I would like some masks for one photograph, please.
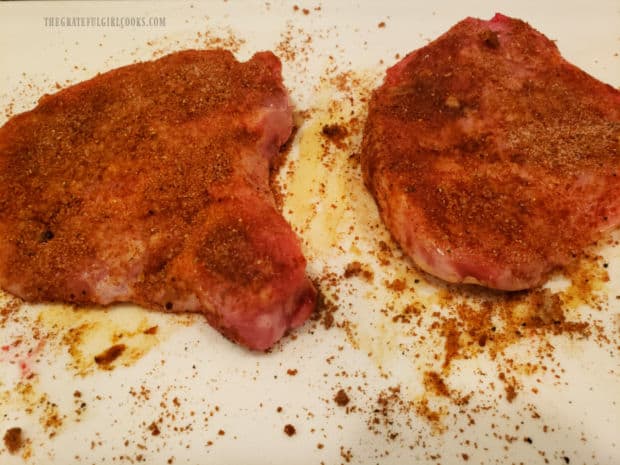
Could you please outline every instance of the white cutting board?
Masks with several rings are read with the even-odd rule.
[[[524,19],[556,42],[566,58],[596,77],[615,86],[620,86],[620,7],[615,0],[589,2],[405,2],[299,2],[297,7],[284,1],[0,3],[0,106],[2,119],[35,106],[38,96],[112,68],[184,48],[229,47],[243,60],[260,50],[271,49],[283,60],[283,71],[301,126],[279,181],[289,192],[284,201],[284,213],[302,237],[310,272],[330,301],[336,299],[333,327],[325,329],[327,317],[307,323],[268,354],[251,353],[226,341],[199,316],[164,315],[126,306],[108,310],[26,305],[5,310],[0,317],[0,437],[10,428],[21,427],[25,444],[13,455],[0,442],[0,464],[144,463],[205,464],[410,464],[497,463],[620,464],[620,248],[604,240],[590,251],[601,258],[583,259],[564,276],[556,275],[549,287],[565,301],[560,312],[568,322],[585,323],[587,328],[553,334],[553,323],[536,329],[518,327],[532,313],[533,295],[523,294],[510,303],[500,295],[485,315],[476,302],[492,297],[448,287],[415,271],[390,240],[362,183],[355,156],[364,115],[364,99],[398,57],[429,42],[465,16],[489,18],[497,11]],[[351,134],[339,148],[320,135],[323,124],[343,123]],[[106,370],[93,358],[114,344],[125,344],[127,350]],[[347,265],[355,261],[373,275],[342,277]],[[145,27],[108,25],[134,17],[144,18]],[[344,407],[333,398],[342,388],[350,400]],[[481,342],[490,322],[496,327],[495,334]],[[90,25],[49,25],[86,20],[92,17]],[[295,427],[294,435],[284,433],[286,424]]]

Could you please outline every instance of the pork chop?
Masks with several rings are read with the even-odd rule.
[[[415,51],[387,71],[384,84],[374,91],[365,128],[361,159],[365,183],[374,196],[383,219],[396,240],[419,267],[448,282],[473,283],[504,290],[519,290],[541,285],[552,270],[567,263],[603,232],[620,223],[620,92],[586,74],[563,59],[554,43],[523,21],[498,14],[489,21],[466,18],[430,44]]]
[[[48,301],[106,305],[118,302],[132,302],[148,308],[176,312],[202,312],[213,326],[236,342],[260,351],[271,347],[288,329],[302,324],[314,308],[316,292],[305,273],[306,262],[295,234],[275,207],[269,184],[270,164],[292,132],[292,111],[282,82],[280,61],[270,52],[257,53],[251,60],[240,64],[227,50],[177,52],[155,61],[125,66],[42,98],[35,109],[11,118],[0,130],[0,287],[30,302]]]

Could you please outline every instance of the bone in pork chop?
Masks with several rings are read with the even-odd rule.
[[[525,289],[542,284],[552,269],[566,264],[603,231],[620,223],[620,92],[564,61],[554,43],[524,22],[497,14],[491,21],[467,18],[430,44],[413,52],[389,70],[382,86],[374,92],[365,129],[362,152],[362,166],[365,182],[377,201],[382,218],[405,252],[424,270],[447,281],[473,283],[504,290]]]
[[[43,98],[34,110],[15,116],[0,129],[0,287],[28,301],[58,301],[83,304],[107,304],[130,301],[155,310],[203,312],[210,323],[228,337],[252,349],[268,349],[289,329],[301,325],[314,308],[316,291],[304,273],[306,263],[296,236],[276,209],[269,186],[270,164],[292,131],[292,113],[282,80],[280,61],[270,52],[259,53],[246,63],[237,62],[229,51],[181,51],[157,60],[123,67]]]

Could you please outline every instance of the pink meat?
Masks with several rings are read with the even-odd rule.
[[[466,18],[430,44],[411,53],[388,71],[383,85],[372,94],[362,149],[362,164],[366,185],[375,197],[383,219],[397,241],[420,268],[449,282],[473,283],[504,290],[526,289],[542,284],[553,269],[566,264],[604,231],[620,223],[620,92],[586,74],[563,59],[554,43],[524,22],[498,14],[490,21]]]
[[[211,324],[231,339],[252,349],[264,350],[272,346],[287,330],[302,325],[314,308],[317,293],[305,273],[306,264],[297,237],[275,207],[269,183],[270,165],[292,132],[292,111],[282,82],[280,61],[270,52],[259,53],[246,63],[237,62],[229,51],[182,51],[154,61],[125,66],[41,99],[37,108],[12,118],[0,130],[0,287],[26,300],[108,305],[117,302],[133,302],[148,308],[167,311],[204,313]]]

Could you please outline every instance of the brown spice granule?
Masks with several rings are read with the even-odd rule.
[[[427,371],[424,375],[424,385],[427,391],[431,391],[437,395],[446,397],[450,397],[450,393],[448,388],[443,379],[437,372],[433,371]]]
[[[345,449],[342,445],[340,448],[340,453],[341,457],[345,460],[345,462],[349,463],[353,457],[353,455],[351,449]]]
[[[420,308],[410,304],[401,310],[400,314],[395,315],[392,317],[392,321],[395,322],[407,323],[411,323],[413,317],[419,316],[421,312]]]
[[[355,261],[349,264],[348,264],[345,270],[344,275],[345,278],[350,278],[348,277],[356,276],[360,274],[362,269],[361,263],[359,261]]]
[[[448,367],[453,359],[458,355],[460,348],[459,338],[460,334],[456,319],[450,318],[443,322],[442,332],[445,339],[445,349],[444,368]]]
[[[242,45],[245,44],[245,39],[236,36],[233,30],[229,28],[226,29],[228,30],[219,32],[222,35],[214,36],[208,31],[203,32],[197,31],[195,42],[197,43],[201,43],[205,49],[224,49],[229,50],[233,53],[238,53],[240,50]]]
[[[346,143],[345,141],[348,135],[348,131],[346,127],[342,125],[336,124],[327,124],[322,127],[321,133],[324,136],[340,149],[346,149]]]
[[[316,309],[311,318],[316,321],[320,321],[325,329],[329,329],[333,326],[334,322],[334,313],[338,310],[338,306],[328,299],[320,292],[318,296],[317,301]]]
[[[512,385],[507,385],[505,389],[507,397],[508,402],[512,402],[516,396],[517,395],[516,392],[515,387]]]
[[[415,405],[417,415],[421,416],[434,426],[438,431],[441,431],[441,427],[440,420],[441,420],[440,411],[432,410],[429,405],[428,399],[424,398]]]
[[[324,447],[325,446],[321,443],[318,443],[317,446],[318,449],[323,449]]]
[[[469,455],[467,453],[463,453],[462,456],[463,460],[468,461],[469,459]]]
[[[155,422],[153,422],[149,425],[148,429],[152,432],[151,433],[152,436],[156,436],[160,435],[160,430],[158,426]]]
[[[378,28],[385,28],[386,24],[383,20],[382,22],[378,23]]]
[[[155,325],[143,331],[143,333],[149,335],[153,335],[157,333],[158,327],[159,326]]]
[[[222,436],[225,435],[225,431],[221,429],[218,431],[218,435]]]
[[[358,261],[353,262],[349,263],[345,269],[344,274],[345,278],[357,277],[361,277],[370,283],[375,275],[369,270],[361,263]]]
[[[294,426],[290,424],[286,424],[284,427],[284,431],[288,436],[292,436],[296,434],[296,430]]]
[[[18,427],[12,427],[7,430],[4,435],[3,439],[6,447],[10,454],[14,454],[18,452],[22,448],[23,442],[22,433],[22,429]]]
[[[397,292],[401,292],[407,289],[407,285],[405,281],[402,279],[395,279],[392,281],[386,281],[385,284],[387,288]]]
[[[334,320],[334,318],[333,313],[328,313],[324,316],[323,321],[323,325],[325,329],[329,329],[333,326]]]
[[[298,372],[298,370],[296,369],[288,369],[287,372],[287,374],[291,376],[295,376]]]
[[[345,406],[349,403],[350,399],[346,393],[343,389],[340,389],[335,396],[334,399],[337,405],[341,406]]]
[[[517,395],[516,384],[516,379],[512,376],[509,380],[504,372],[499,372],[498,378],[504,383],[507,401],[511,403],[515,399]]]
[[[106,367],[108,366],[115,360],[124,352],[126,348],[126,344],[117,344],[110,347],[103,352],[99,354],[94,357],[95,363],[101,366]]]

